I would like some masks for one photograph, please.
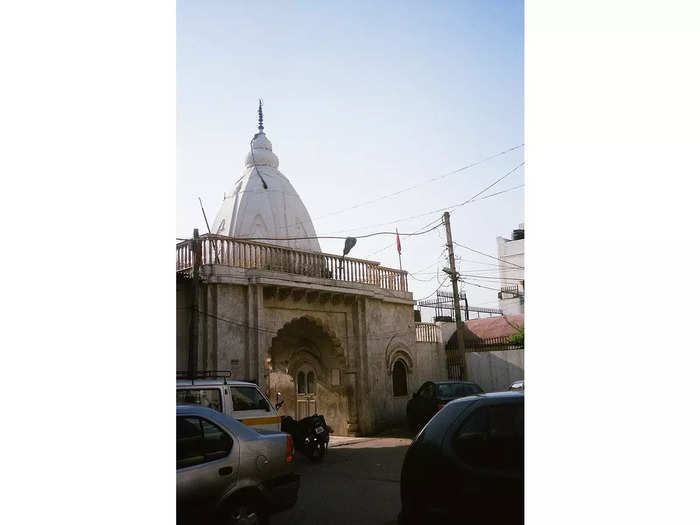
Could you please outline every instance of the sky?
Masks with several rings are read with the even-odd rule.
[[[523,144],[523,1],[397,2],[263,2],[179,0],[177,4],[177,167],[176,237],[191,237],[194,228],[207,232],[197,197],[201,197],[210,222],[216,215],[225,193],[231,191],[257,126],[257,98],[263,98],[265,132],[280,162],[279,170],[290,180],[312,217],[317,235],[360,235],[381,231],[416,232],[443,215],[437,210],[468,200],[524,162],[524,146],[457,173],[450,172]],[[508,237],[524,220],[524,191],[523,187],[458,207],[451,212],[452,240],[495,257],[498,236]],[[416,300],[431,295],[446,276],[440,270],[447,265],[443,227],[421,236],[401,237],[403,269],[410,271],[409,288]],[[458,269],[462,274],[479,275],[463,285],[471,305],[498,307],[497,290],[497,261],[455,245]],[[394,236],[385,235],[359,239],[349,256],[381,262],[385,267],[400,267]],[[483,197],[524,184],[523,165],[479,196]],[[320,240],[323,252],[341,255],[344,240]],[[423,309],[423,320],[430,320],[434,312]],[[392,197],[378,198],[416,186]]]

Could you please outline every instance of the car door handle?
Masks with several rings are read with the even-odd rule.
[[[224,467],[219,469],[219,475],[224,476],[230,475],[232,472],[232,467],[228,466],[229,467]]]

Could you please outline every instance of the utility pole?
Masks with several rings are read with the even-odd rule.
[[[458,288],[458,274],[456,270],[451,231],[450,222],[450,217],[449,212],[444,212],[443,217],[446,230],[447,245],[449,257],[450,271],[449,275],[452,281],[454,309],[455,315],[458,348],[461,362],[462,370],[464,370],[464,379],[467,380],[467,370],[462,321],[461,317],[460,300]]]
[[[192,244],[193,259],[192,278],[192,312],[190,326],[190,340],[188,362],[188,371],[190,378],[194,378],[196,374],[198,358],[199,328],[199,293],[200,289],[199,276],[199,268],[201,264],[201,255],[198,229],[194,229]]]

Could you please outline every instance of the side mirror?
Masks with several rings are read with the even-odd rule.
[[[416,398],[418,394],[416,393],[418,392],[414,392],[412,397],[415,398]]]

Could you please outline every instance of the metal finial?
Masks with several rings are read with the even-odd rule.
[[[258,116],[258,128],[259,132],[262,132],[264,128],[263,125],[262,99],[259,99]]]

